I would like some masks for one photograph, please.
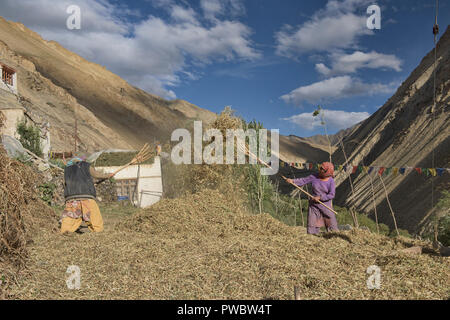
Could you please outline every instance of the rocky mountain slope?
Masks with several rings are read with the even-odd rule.
[[[418,66],[402,84],[394,95],[375,113],[344,139],[345,151],[352,165],[388,167],[430,167],[446,168],[450,167],[450,115],[449,111],[450,95],[450,28],[449,26],[438,42],[436,72],[437,104],[433,114],[433,76],[434,48],[425,56]],[[420,231],[432,215],[432,200],[434,205],[439,198],[441,191],[450,187],[449,173],[434,177],[412,172],[405,175],[392,175],[382,176],[399,226],[413,232]],[[374,189],[375,201],[380,221],[393,226],[393,219],[389,209],[381,179],[373,173],[370,177],[363,173],[352,174],[355,192],[353,196],[347,175],[342,173],[337,176],[338,186],[336,204],[355,205],[358,210],[374,213],[373,207],[371,179]],[[341,148],[334,153],[333,161],[344,164],[345,158]],[[434,193],[432,196],[432,180]]]
[[[316,162],[329,161],[329,156],[330,148],[329,143],[331,143],[331,152],[333,153],[337,148],[337,146],[343,138],[349,135],[360,125],[357,124],[349,128],[338,131],[337,133],[328,135],[328,139],[325,135],[320,135],[320,134],[308,137],[300,137],[293,135],[286,136],[280,135],[280,158],[287,162]]]
[[[328,145],[323,145],[311,143],[303,138],[299,137],[293,135],[287,136],[280,135],[280,159],[284,161],[289,163],[294,162],[317,162],[326,161],[329,157]]]
[[[81,149],[89,151],[112,147],[119,148],[136,148],[148,141],[160,140],[165,141],[170,139],[170,134],[175,128],[188,127],[194,118],[208,122],[215,118],[214,113],[181,100],[168,101],[132,86],[118,76],[99,65],[90,62],[67,50],[54,41],[46,41],[37,34],[19,23],[10,22],[0,17],[0,61],[16,69],[18,76],[19,95],[29,111],[38,122],[49,121],[51,126],[52,146],[54,150],[70,150],[74,140],[74,128],[75,118],[78,119],[78,133]]]
[[[182,100],[168,101],[132,86],[118,76],[108,71],[102,66],[90,62],[64,48],[54,41],[47,41],[21,24],[8,21],[0,17],[0,61],[16,69],[18,74],[19,96],[31,116],[38,123],[49,122],[52,139],[52,149],[58,151],[69,151],[73,149],[75,138],[75,117],[77,121],[78,144],[83,151],[93,151],[105,148],[136,148],[148,141],[169,140],[170,134],[175,128],[190,127],[192,121],[197,119],[209,123],[217,116],[213,113]],[[281,156],[288,161],[319,161],[325,156],[321,146],[295,138],[281,137]]]
[[[320,134],[309,137],[301,138],[305,141],[315,145],[324,146],[328,149],[328,138],[332,146],[336,146],[340,141],[342,139],[348,135],[360,125],[358,124],[355,125],[349,128],[343,129],[334,134],[329,135],[327,140],[326,134],[324,135]]]

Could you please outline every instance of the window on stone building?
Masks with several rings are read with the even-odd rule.
[[[2,69],[2,81],[7,84],[11,86],[13,86],[13,77],[15,73],[14,70],[11,69],[5,66],[3,66]]]

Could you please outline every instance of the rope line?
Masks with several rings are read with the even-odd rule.
[[[438,0],[436,0],[436,6],[435,23],[433,27],[434,43],[434,54],[433,77],[433,97],[432,120],[433,141],[432,158],[432,166],[434,169],[435,163],[435,139],[436,131],[435,127],[436,109],[436,73],[437,51],[437,36],[439,32],[438,19],[438,7],[439,5]],[[434,210],[434,177],[431,177],[431,205],[432,213]],[[437,243],[438,220],[437,217],[434,228],[434,239]]]

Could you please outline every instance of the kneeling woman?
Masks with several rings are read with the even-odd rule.
[[[309,200],[308,223],[307,232],[309,234],[319,234],[321,227],[325,226],[328,231],[338,231],[337,221],[334,213],[318,202],[320,201],[332,209],[332,200],[335,196],[335,183],[333,178],[334,170],[333,164],[329,162],[323,162],[319,168],[319,173],[311,175],[305,178],[291,179],[287,179],[288,183],[293,183],[300,187],[308,184],[312,184],[312,193],[313,197]]]

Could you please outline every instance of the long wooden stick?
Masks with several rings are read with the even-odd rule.
[[[147,160],[150,156],[150,152],[148,144],[145,144],[143,148],[141,150],[136,156],[135,158],[134,158],[128,163],[116,170],[113,174],[113,176],[124,169],[136,163],[141,163]]]
[[[43,162],[54,168],[55,168],[61,171],[65,171],[63,169],[55,165],[54,165],[51,163],[38,156],[32,152],[28,150],[25,148],[23,148],[23,150],[35,158],[42,161]]]
[[[287,182],[292,185],[310,197],[313,198],[313,196],[307,192],[305,191],[300,187],[293,183]],[[325,204],[319,200],[316,201],[321,204],[336,214],[338,214],[338,213]],[[287,181],[289,179],[287,178],[282,175],[280,176]]]
[[[142,163],[149,159],[151,155],[150,154],[150,149],[148,143],[146,143],[139,153],[128,163],[121,167],[111,174],[111,177],[115,176],[117,173],[132,165],[136,163]],[[109,179],[103,179],[99,181],[95,184],[97,185]]]
[[[245,147],[241,147],[241,148],[242,152],[243,150],[248,156],[252,156],[253,157],[259,162],[265,166],[270,169],[272,169],[269,165],[252,153]],[[300,187],[293,183],[286,181],[289,179],[282,175],[281,176],[284,180],[298,189],[302,192],[309,196],[311,198],[313,198],[313,196],[304,190]],[[316,201],[321,204],[333,212],[337,215],[338,213],[331,208],[329,207],[319,200]],[[242,149],[242,148],[246,148],[244,149]]]
[[[395,215],[395,214],[392,208],[389,198],[388,194],[387,189],[383,180],[381,176],[382,175],[378,175],[380,179],[384,189],[386,197],[386,199],[390,209],[390,211],[392,215],[397,236],[399,236],[399,232],[397,226]]]

